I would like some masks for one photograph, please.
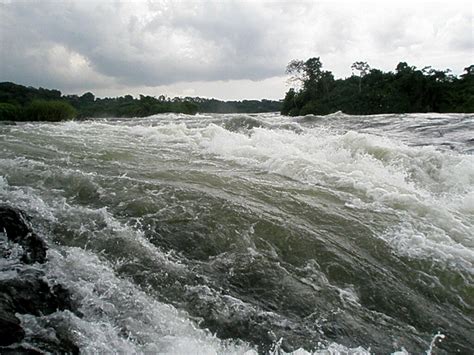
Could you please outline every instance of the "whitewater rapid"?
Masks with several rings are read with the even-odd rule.
[[[185,115],[165,114],[144,118],[95,120],[57,123],[26,123],[0,127],[0,202],[20,208],[32,217],[32,224],[49,243],[48,263],[42,266],[51,282],[59,282],[70,289],[83,317],[64,310],[42,317],[21,315],[22,322],[29,331],[26,341],[34,345],[39,333],[46,338],[62,328],[84,353],[108,352],[182,354],[248,354],[284,351],[327,353],[418,352],[438,347],[441,352],[467,351],[473,346],[474,222],[474,115],[434,114],[351,116],[340,114],[291,118],[273,114],[239,115]]]

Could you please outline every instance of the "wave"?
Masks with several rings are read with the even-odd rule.
[[[69,286],[84,315],[83,319],[67,312],[41,317],[21,316],[31,333],[42,332],[50,326],[67,329],[85,353],[120,351],[131,353],[159,352],[170,353],[253,353],[266,350],[305,353],[299,347],[324,352],[370,353],[368,338],[375,349],[427,349],[432,335],[439,331],[458,342],[465,338],[466,321],[460,310],[472,310],[468,287],[474,274],[474,157],[461,149],[445,149],[422,135],[428,131],[415,128],[407,119],[430,120],[431,116],[379,116],[371,124],[367,118],[338,114],[334,117],[298,118],[292,120],[274,115],[217,115],[201,116],[162,115],[135,120],[108,120],[54,124],[26,124],[1,128],[3,156],[0,160],[0,200],[27,211],[51,246],[47,275]],[[462,119],[455,115],[456,148],[464,140]],[[264,339],[266,348],[259,348],[257,338]],[[418,320],[419,315],[430,315],[430,321]]]
[[[419,256],[437,256],[441,259],[458,263],[472,271],[474,259],[472,239],[467,236],[474,235],[474,220],[464,218],[466,210],[471,210],[474,190],[474,157],[467,155],[440,152],[430,147],[413,147],[382,137],[350,131],[344,134],[334,134],[326,130],[310,129],[299,135],[286,131],[277,131],[258,128],[249,136],[226,131],[218,126],[210,126],[203,132],[199,144],[207,152],[243,165],[288,177],[306,184],[328,187],[339,194],[349,207],[397,213],[402,221],[409,216],[414,237],[409,237],[404,231],[406,227],[397,230],[406,237],[405,243],[396,242],[399,237],[387,237],[389,233],[379,236],[391,242],[392,247],[403,248],[401,252]],[[432,242],[437,245],[438,253],[427,245]],[[426,239],[426,244],[420,243],[417,238]]]

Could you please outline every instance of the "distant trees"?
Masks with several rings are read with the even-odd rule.
[[[298,84],[302,89],[291,89],[286,95],[282,107],[282,114],[288,115],[303,114],[310,113],[314,111],[323,111],[327,110],[324,102],[317,100],[318,97],[327,95],[334,85],[334,78],[331,72],[322,70],[322,64],[319,57],[314,58],[310,58],[306,61],[294,60],[289,63],[286,69],[286,73],[291,75],[290,81]]]
[[[359,62],[355,62],[351,65],[351,69],[355,70],[359,72],[359,93],[361,92],[361,88],[362,78],[368,74],[370,70],[370,67],[367,62],[357,61]]]
[[[286,71],[290,76],[290,81],[297,84],[287,92],[283,101],[281,113],[286,115],[327,114],[332,112],[341,111],[352,114],[400,113],[407,112],[474,112],[474,65],[465,68],[465,73],[458,78],[452,75],[449,70],[441,71],[427,67],[420,70],[403,62],[399,63],[394,72],[383,72],[377,69],[371,69],[367,62],[360,61],[353,63],[351,67],[358,75],[353,75],[349,78],[335,80],[331,72],[324,71],[320,58],[316,57],[305,61],[293,60],[288,65]]]
[[[455,101],[457,105],[464,108],[465,112],[474,112],[474,65],[471,65],[463,69],[465,71],[460,77],[461,79],[458,83],[458,88],[454,94],[453,100]],[[456,85],[456,82],[453,84]]]
[[[35,100],[26,106],[24,110],[23,119],[30,121],[56,121],[69,120],[73,118],[77,115],[77,111],[68,103],[63,101],[56,100],[52,101],[40,100]]]
[[[298,60],[293,60],[288,63],[286,70],[287,74],[291,75],[290,81],[294,83],[298,83],[305,89],[317,89],[317,83],[321,78],[323,74],[321,68],[322,68],[322,64],[319,57],[315,58],[310,58],[306,61]]]
[[[8,103],[0,103],[0,121],[15,121],[20,119],[22,115],[21,107],[17,105],[12,104]]]
[[[49,121],[56,121],[70,119],[76,116],[77,112],[70,104],[66,102],[62,96],[60,91],[41,88],[37,88],[27,87],[8,82],[4,82],[0,84],[0,120],[7,120],[18,121],[25,120],[32,121],[36,120]]]
[[[20,106],[23,106],[36,99],[43,100],[57,100],[61,99],[61,92],[57,90],[50,90],[42,88],[37,88],[27,87],[9,82],[2,82],[0,85],[0,103],[8,103]]]
[[[67,102],[55,100],[55,101],[36,100],[23,107],[21,106],[8,103],[0,103],[0,121],[59,121],[72,119],[77,115],[77,111],[69,104]]]
[[[198,105],[198,112],[209,113],[250,113],[273,112],[279,112],[281,109],[281,101],[265,100],[267,99],[257,100],[227,101],[223,101],[215,99],[211,99],[195,97],[187,97],[185,99]]]
[[[141,95],[137,99],[130,95],[112,98],[96,98],[93,93],[87,92],[80,96],[76,95],[61,95],[61,91],[27,87],[3,81],[0,85],[0,120],[46,120],[51,121],[69,119],[73,117],[81,118],[96,117],[140,117],[169,112],[191,114],[199,112],[233,113],[272,112],[281,111],[281,101],[261,100],[225,101],[195,97],[171,98],[161,95],[157,98],[153,96]]]

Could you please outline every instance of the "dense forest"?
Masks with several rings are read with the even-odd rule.
[[[283,101],[260,100],[226,101],[196,97],[172,98],[161,95],[157,97],[140,95],[137,99],[130,95],[112,98],[98,98],[89,92],[80,95],[63,95],[60,91],[41,88],[26,87],[9,82],[0,83],[0,121],[35,120],[55,121],[75,118],[114,117],[140,117],[169,112],[190,114],[203,113],[251,113],[280,111],[285,115],[327,114],[339,111],[350,114],[410,113],[415,112],[474,112],[474,65],[465,68],[465,72],[458,77],[451,74],[449,70],[440,71],[429,67],[419,69],[404,62],[399,63],[393,73],[371,68],[366,62],[356,62],[352,65],[353,75],[344,79],[335,79],[331,71],[325,71],[319,57],[306,60],[294,60],[289,63],[286,70],[295,86],[287,92]]]
[[[449,70],[439,71],[427,66],[421,70],[404,62],[399,63],[394,72],[384,72],[377,69],[373,69],[365,62],[355,62],[351,67],[355,73],[346,79],[335,79],[332,73],[322,69],[322,64],[319,57],[306,60],[293,60],[288,65],[286,71],[291,77],[290,81],[294,83],[297,88],[291,88],[285,95],[281,114],[293,116],[311,114],[323,115],[339,111],[350,114],[412,113],[417,112],[474,112],[474,65],[465,68],[465,73],[457,77],[451,74]]]
[[[2,82],[0,86],[0,120],[6,121],[31,120],[55,121],[73,118],[118,117],[142,117],[160,113],[172,112],[177,113],[194,114],[198,112],[209,113],[235,113],[268,112],[281,111],[281,101],[261,100],[225,101],[195,97],[179,98],[181,97],[169,98],[162,95],[158,97],[140,95],[138,99],[130,95],[113,98],[96,98],[93,93],[88,92],[80,96],[76,95],[64,95],[59,91],[40,88],[27,87],[9,82]]]

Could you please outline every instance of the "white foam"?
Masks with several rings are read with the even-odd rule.
[[[48,275],[64,285],[71,290],[74,297],[80,304],[80,311],[85,315],[80,319],[68,312],[63,312],[72,327],[70,336],[77,342],[84,353],[110,352],[143,353],[154,352],[165,354],[216,354],[221,353],[242,354],[252,349],[244,344],[228,344],[221,341],[211,334],[197,328],[189,319],[186,313],[177,310],[172,306],[158,302],[139,289],[131,282],[118,278],[110,265],[96,255],[78,248],[65,248],[64,252],[54,251],[49,252]]]
[[[256,355],[257,351],[245,343],[222,341],[207,331],[197,328],[185,312],[179,311],[169,305],[158,302],[126,280],[118,278],[109,264],[96,255],[78,248],[66,248],[62,251],[51,251],[47,254],[50,260],[47,267],[47,275],[71,290],[74,298],[80,305],[79,309],[83,314],[82,319],[68,311],[58,312],[46,317],[50,323],[56,323],[58,327],[68,326],[69,335],[80,347],[83,353],[102,353],[106,352],[142,354],[146,353],[175,354],[235,354]],[[351,349],[337,343],[333,343],[326,347],[314,352],[299,349],[290,353],[295,355],[312,354],[371,354],[361,347]],[[21,316],[23,325],[32,333],[38,334],[44,326],[38,318],[31,316]],[[274,354],[286,354],[275,344]]]
[[[474,229],[474,219],[464,212],[472,210],[474,187],[474,156],[438,151],[430,147],[410,147],[383,137],[355,132],[335,133],[322,129],[306,129],[303,135],[292,132],[255,128],[251,136],[227,131],[220,126],[210,125],[201,134],[200,146],[206,151],[221,158],[266,171],[283,175],[305,183],[326,186],[336,191],[344,191],[349,193],[341,196],[347,204],[374,210],[399,213],[401,219],[413,220],[412,226],[424,224],[443,231],[445,238],[437,248],[441,252],[429,254],[452,262],[462,255],[467,258],[463,262],[471,266],[474,260],[471,252],[466,252],[465,248],[472,248]],[[428,241],[414,245],[406,244],[406,248],[418,247],[417,257],[421,257],[425,246],[436,242],[429,233],[421,233]],[[402,247],[398,242],[394,247]],[[458,252],[450,255],[458,248]]]
[[[322,186],[338,195],[348,208],[366,209],[398,217],[380,235],[396,252],[411,257],[439,261],[449,267],[459,267],[474,274],[474,157],[453,152],[440,152],[431,147],[414,147],[380,136],[349,131],[342,133],[320,128],[306,128],[299,134],[289,130],[255,128],[248,134],[229,131],[215,124],[181,122],[178,115],[160,116],[160,122],[152,118],[116,123],[106,122],[71,122],[49,125],[26,124],[13,129],[69,142],[71,151],[80,146],[89,153],[97,149],[121,149],[135,154],[151,165],[166,151],[185,155],[186,159],[219,162],[218,166],[231,172],[235,164],[254,172],[266,172],[286,176],[305,186]],[[197,329],[187,314],[157,301],[130,282],[115,276],[113,265],[89,251],[76,248],[64,248],[64,254],[58,248],[50,251],[49,275],[70,287],[79,301],[85,317],[81,319],[68,312],[51,315],[70,322],[72,333],[85,353],[120,351],[127,353],[157,352],[168,353],[254,353],[246,344],[226,344],[205,331]],[[0,159],[0,199],[54,223],[67,220],[70,228],[93,238],[101,230],[92,224],[97,221],[103,228],[101,237],[111,236],[129,240],[135,249],[169,267],[182,267],[146,240],[143,234],[117,221],[106,208],[96,209],[70,205],[59,195],[48,197],[51,192],[40,187],[9,183],[31,168],[45,169],[40,160],[16,159]],[[351,349],[332,343],[327,349],[320,350],[319,354],[370,353],[362,348]],[[339,292],[344,301],[358,303],[357,295],[350,287]],[[24,321],[34,328],[40,320],[25,316]],[[79,149],[72,152],[79,157],[88,154]],[[300,349],[295,354],[308,353]],[[61,149],[52,150],[60,154]]]
[[[322,186],[337,194],[347,207],[398,215],[399,223],[387,226],[387,230],[379,235],[394,247],[397,252],[415,257],[427,257],[447,263],[473,266],[474,260],[470,251],[474,248],[474,213],[474,156],[436,150],[432,147],[411,147],[401,142],[378,135],[349,131],[344,133],[321,128],[304,128],[301,134],[288,130],[257,128],[252,129],[250,134],[231,132],[216,124],[207,122],[203,119],[183,117],[184,121],[178,121],[179,115],[160,115],[160,120],[150,118],[120,122],[91,122],[85,123],[69,122],[58,125],[26,125],[21,128],[32,131],[39,130],[46,134],[58,137],[78,137],[88,144],[98,144],[102,147],[109,146],[132,151],[140,160],[140,164],[149,165],[152,171],[163,167],[155,161],[161,159],[179,159],[184,162],[211,161],[222,161],[221,168],[232,172],[233,163],[254,171],[262,171],[282,175],[310,186]],[[259,119],[269,122],[281,122],[281,117],[261,115]],[[410,235],[426,239],[422,244]]]

